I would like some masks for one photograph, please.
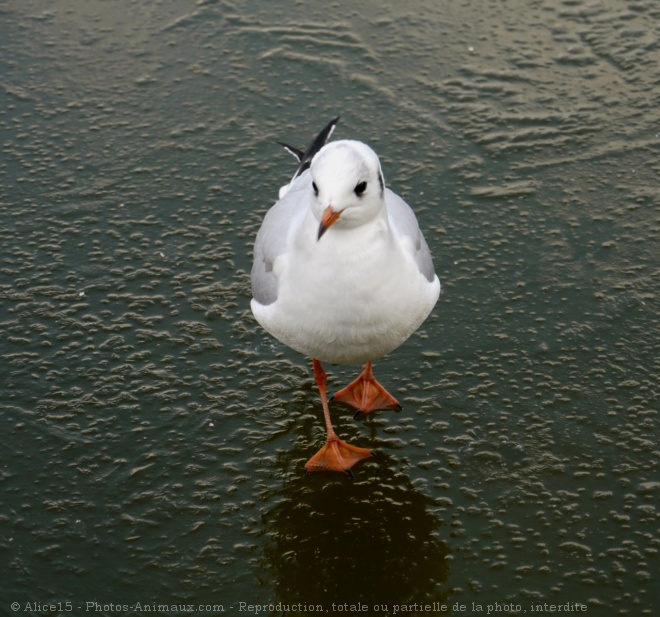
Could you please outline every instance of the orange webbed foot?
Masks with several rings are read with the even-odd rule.
[[[341,441],[336,435],[332,435],[327,441],[321,449],[305,464],[305,472],[332,471],[337,471],[353,477],[351,467],[363,459],[368,458],[374,455],[373,451],[369,449],[353,446]]]
[[[394,409],[401,409],[401,405],[397,401],[375,378],[372,371],[372,362],[367,362],[359,376],[347,386],[336,393],[331,399],[351,406],[358,409],[354,416],[356,418],[364,414],[379,410]]]

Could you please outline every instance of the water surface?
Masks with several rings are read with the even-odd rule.
[[[660,8],[654,0],[362,3],[168,2],[8,1],[0,9],[0,361],[3,449],[0,458],[0,612],[43,615],[36,602],[73,602],[54,613],[83,615],[90,601],[96,615],[140,614],[135,605],[209,605],[207,613],[248,614],[239,604],[301,603],[297,615],[359,602],[372,614],[391,614],[405,604],[409,614],[479,614],[478,607],[505,607],[499,614],[519,614],[539,604],[584,603],[588,614],[654,615],[658,610],[658,464],[657,423],[660,122],[658,52]],[[324,440],[321,410],[308,361],[265,335],[249,313],[251,248],[260,220],[295,167],[276,139],[302,146],[334,115],[342,115],[336,137],[364,139],[380,154],[387,183],[414,207],[432,251],[444,291],[431,317],[405,345],[376,364],[377,375],[405,407],[354,422],[346,409],[332,408],[337,430],[349,442],[375,448],[380,456],[357,467],[356,479],[303,475],[303,464]],[[329,367],[332,389],[352,379],[358,367]]]

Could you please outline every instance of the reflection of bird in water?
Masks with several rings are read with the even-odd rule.
[[[314,375],[321,396],[327,432],[326,444],[304,465],[307,471],[332,470],[350,474],[351,466],[372,454],[371,450],[350,445],[339,439],[332,426],[326,392],[326,375],[320,363],[365,363],[358,378],[335,395],[334,399],[357,408],[357,416],[381,409],[398,408],[399,404],[373,376],[372,361],[396,349],[422,324],[436,303],[441,285],[434,271],[431,255],[412,210],[401,198],[385,187],[378,156],[362,142],[343,140],[324,145],[336,125],[337,118],[329,123],[304,153],[287,146],[299,159],[299,166],[291,182],[280,190],[280,199],[267,213],[255,241],[252,275],[252,310],[258,322],[277,339],[313,359]]]
[[[293,475],[277,494],[268,496],[268,502],[277,504],[262,517],[268,538],[264,550],[265,567],[274,583],[277,598],[283,603],[303,603],[328,606],[333,602],[362,603],[371,606],[388,604],[390,610],[379,614],[392,614],[392,605],[419,602],[428,603],[445,601],[450,592],[446,585],[449,575],[448,547],[436,536],[442,522],[429,511],[434,505],[433,500],[417,491],[407,476],[382,465],[379,469],[378,478],[367,478],[347,485],[343,482],[329,481],[320,486],[309,486],[309,482]],[[364,614],[373,615],[373,610]]]

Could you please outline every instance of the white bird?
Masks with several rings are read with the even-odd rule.
[[[365,363],[359,377],[332,398],[357,408],[356,417],[376,410],[400,407],[398,403],[372,375],[372,362],[397,348],[415,332],[434,307],[440,292],[440,282],[434,271],[431,254],[411,208],[385,185],[378,157],[370,147],[358,141],[344,140],[326,143],[339,118],[334,118],[304,152],[283,144],[300,162],[291,182],[280,190],[279,201],[267,212],[255,241],[252,274],[252,312],[261,326],[278,340],[313,360],[314,374],[321,398],[327,430],[326,444],[304,465],[307,472],[330,470],[351,474],[351,466],[374,453],[369,449],[352,446],[340,440],[332,427],[326,391],[326,374],[320,362],[339,364]]]

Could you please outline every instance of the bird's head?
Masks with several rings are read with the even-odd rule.
[[[384,183],[379,160],[374,151],[364,143],[350,140],[330,142],[318,152],[311,163],[312,189],[312,209],[319,222],[318,240],[322,237],[330,227],[334,226],[338,229],[357,227],[372,220],[384,206]]]

